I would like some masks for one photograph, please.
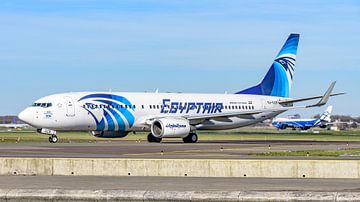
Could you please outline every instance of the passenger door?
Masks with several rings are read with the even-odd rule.
[[[64,97],[66,108],[66,116],[71,117],[75,116],[75,106],[71,97],[67,96],[65,97]]]

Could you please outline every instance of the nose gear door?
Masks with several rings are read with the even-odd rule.
[[[72,98],[68,96],[67,96],[65,97],[64,97],[66,108],[66,116],[71,117],[75,116],[75,108]]]

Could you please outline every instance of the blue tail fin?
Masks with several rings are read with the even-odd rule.
[[[299,40],[299,34],[290,34],[290,35],[280,51],[274,61],[272,65],[263,79],[258,85],[254,86],[238,92],[235,94],[246,94],[265,95],[283,97],[289,97],[290,92],[292,84],[295,64],[296,60],[297,49]]]
[[[328,106],[326,110],[321,114],[319,119],[322,121],[326,121],[329,122],[331,121],[330,116],[330,115],[332,111],[333,106],[332,108],[332,106]]]

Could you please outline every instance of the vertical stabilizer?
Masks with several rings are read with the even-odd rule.
[[[261,82],[257,85],[238,92],[235,94],[248,94],[263,95],[283,97],[289,97],[291,89],[293,78],[296,59],[297,50],[299,39],[299,34],[291,34],[288,38],[280,51],[274,61],[267,73]]]
[[[320,115],[320,120],[323,121],[330,122],[331,120],[331,116],[330,118],[332,111],[333,106],[332,108],[332,106],[328,106],[326,110]]]

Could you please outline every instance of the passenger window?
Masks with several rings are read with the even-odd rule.
[[[153,106],[149,105],[149,108],[152,109],[152,107]]]
[[[142,106],[142,109],[144,109],[144,105],[140,105]]]

